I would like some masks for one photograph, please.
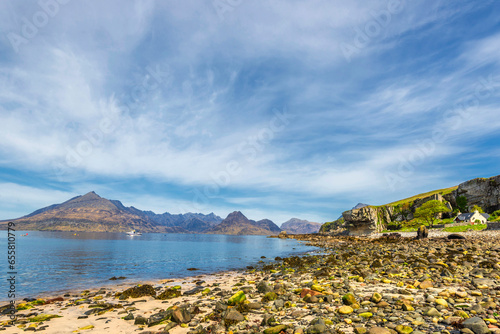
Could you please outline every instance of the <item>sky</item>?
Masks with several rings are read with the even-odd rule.
[[[224,218],[237,209],[253,220],[269,218],[279,225],[293,217],[319,222],[331,221],[360,202],[379,205],[431,190],[453,186],[470,179],[500,175],[500,3],[493,1],[433,1],[233,0],[182,1],[58,0],[20,1],[8,0],[0,1],[0,219],[17,218],[43,207],[92,191],[108,199],[119,199],[126,205],[158,213],[213,212]]]

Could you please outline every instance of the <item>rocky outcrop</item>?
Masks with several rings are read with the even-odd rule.
[[[368,206],[369,207],[363,207],[359,209],[355,209],[347,211],[342,214],[345,222],[344,225],[349,231],[349,235],[359,236],[382,231],[382,229],[380,226],[378,218],[378,211],[376,208]]]
[[[408,221],[413,219],[415,210],[427,202],[433,200],[437,200],[442,202],[451,210],[452,206],[441,193],[436,193],[431,195],[413,198],[405,202],[399,202],[396,204],[390,204],[376,207],[370,206],[352,209],[343,213],[343,217],[345,221],[342,227],[348,230],[349,235],[357,236],[380,232],[402,221]],[[447,218],[450,213],[444,213],[438,218]]]
[[[441,201],[451,211],[439,214],[438,218],[451,218],[453,209],[458,209],[457,202],[457,197],[464,196],[467,200],[467,205],[470,209],[475,205],[479,206],[487,213],[492,213],[497,210],[500,210],[500,175],[490,178],[478,178],[463,183],[456,187],[438,190],[428,193],[415,196],[408,199],[377,207],[369,206],[350,210],[343,213],[344,222],[337,221],[323,225],[321,232],[331,233],[330,230],[344,228],[348,230],[349,235],[366,235],[371,233],[380,232],[384,229],[393,227],[403,221],[409,221],[413,219],[415,211],[425,203],[432,200]]]
[[[459,185],[458,188],[454,193],[455,197],[464,196],[467,198],[467,205],[470,207],[477,205],[484,209],[487,212],[493,212],[500,209],[500,175],[489,178],[479,178],[467,181]]]

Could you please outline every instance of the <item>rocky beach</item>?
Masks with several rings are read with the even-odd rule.
[[[206,276],[196,276],[188,279],[142,282],[132,285],[123,283],[99,289],[70,292],[43,299],[28,299],[17,304],[16,319],[10,320],[8,304],[3,306],[0,329],[7,333],[21,333],[27,331],[51,333],[212,333],[314,333],[398,334],[420,333],[473,334],[500,333],[498,322],[500,318],[500,231],[465,232],[459,235],[432,234],[424,240],[415,240],[415,233],[370,237],[340,237],[312,234],[292,237],[320,248],[321,253],[277,259],[235,272],[228,272]]]

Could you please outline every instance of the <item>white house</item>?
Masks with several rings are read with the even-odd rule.
[[[466,213],[460,214],[455,218],[455,222],[460,223],[464,223],[462,222],[469,223],[475,223],[476,221],[480,221],[482,225],[483,224],[487,224],[486,223],[489,217],[489,214],[481,213],[480,213],[476,210],[475,212],[471,213]]]

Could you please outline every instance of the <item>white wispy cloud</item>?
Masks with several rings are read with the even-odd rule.
[[[222,212],[240,204],[257,215],[280,216],[302,213],[291,209],[298,195],[320,202],[312,206],[320,212],[314,219],[348,209],[361,196],[365,202],[456,181],[460,173],[431,172],[433,167],[478,149],[473,140],[490,140],[500,128],[496,114],[500,84],[497,79],[499,32],[463,37],[453,29],[464,17],[492,5],[487,1],[476,7],[466,0],[455,7],[445,2],[402,2],[402,7],[381,24],[390,2],[305,1],[244,2],[221,14],[209,2],[137,1],[125,5],[118,1],[71,2],[60,6],[56,15],[15,52],[6,34],[22,34],[23,24],[42,8],[35,2],[3,1],[0,5],[1,53],[7,57],[0,64],[0,167],[42,175],[48,186],[38,188],[43,193],[54,183],[70,192],[98,189],[136,205],[159,212],[192,205],[192,197],[141,193],[139,197],[128,194],[126,189],[110,190],[104,179],[173,184],[191,192],[214,184],[214,175],[227,172],[229,162],[237,162],[239,169],[202,210]],[[396,172],[402,163],[439,129],[449,129],[445,139],[394,189],[388,189],[386,172]],[[455,117],[457,105],[473,100],[478,85],[492,73],[494,77],[489,96],[480,98],[477,106]],[[382,28],[347,60],[340,45],[354,45],[358,33],[378,23]],[[294,116],[278,131],[271,130],[276,109]],[[274,203],[279,214],[252,206],[262,193],[267,203]],[[435,39],[442,40],[445,45],[432,47]],[[32,197],[19,197],[20,201],[29,202]],[[464,135],[472,141],[464,145]]]

